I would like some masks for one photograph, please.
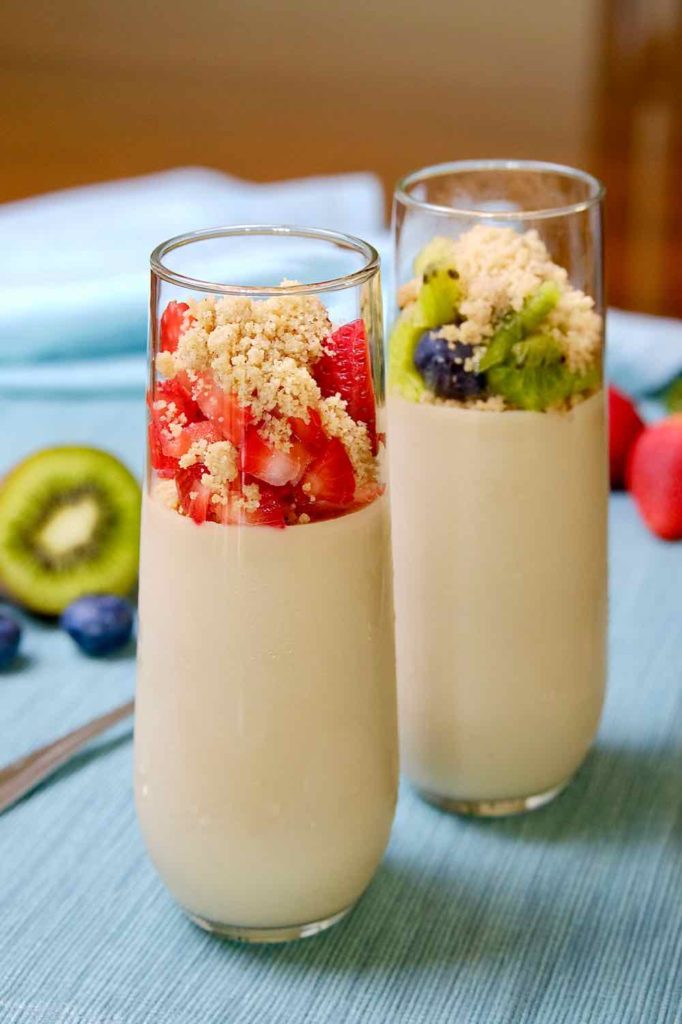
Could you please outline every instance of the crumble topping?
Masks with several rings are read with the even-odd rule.
[[[479,347],[487,344],[501,319],[509,310],[520,311],[527,297],[546,281],[554,281],[560,288],[559,301],[547,318],[546,329],[562,345],[571,372],[585,372],[599,356],[602,342],[602,319],[594,310],[594,300],[569,284],[567,271],[553,262],[543,241],[535,229],[520,233],[511,228],[477,225],[456,239],[436,237],[420,253],[416,268],[440,261],[455,265],[462,285],[463,297],[459,307],[460,323],[441,327],[442,336],[452,343],[461,342]],[[416,301],[421,279],[416,278],[403,286],[402,295],[405,307]]]

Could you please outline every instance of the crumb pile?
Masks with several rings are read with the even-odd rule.
[[[305,504],[318,503],[320,519],[324,508],[350,506],[349,487],[359,503],[377,495],[378,457],[370,360],[365,359],[366,380],[356,381],[357,348],[344,352],[343,345],[368,347],[362,320],[334,331],[324,304],[314,296],[287,294],[264,299],[212,296],[186,303],[169,303],[161,320],[161,349],[156,358],[156,369],[162,379],[151,398],[150,442],[153,466],[162,482],[158,500],[198,520],[203,516],[203,496],[207,494],[209,505],[228,507],[230,512],[256,513],[264,504],[263,489],[266,485],[269,516],[274,516],[273,505],[281,506],[287,523],[308,523],[315,516]],[[190,473],[192,486],[184,503],[177,491]],[[319,382],[315,375],[325,359],[332,367]],[[221,511],[208,508],[207,519],[215,518]],[[365,406],[357,406],[358,388]],[[338,447],[321,449],[334,440]],[[297,499],[288,493],[298,487]]]
[[[420,297],[426,278],[422,276],[427,268],[437,266],[453,268],[458,279],[459,293],[455,314],[447,322],[427,323],[435,336],[447,341],[453,352],[465,345],[467,370],[475,373],[497,331],[514,314],[520,314],[528,300],[550,282],[556,289],[556,299],[540,325],[543,336],[554,339],[568,371],[576,375],[586,375],[599,366],[601,358],[603,325],[592,298],[571,285],[566,269],[553,262],[545,245],[535,229],[521,233],[511,228],[479,224],[455,238],[435,237],[419,254],[415,262],[415,271],[419,276],[407,282],[398,292],[398,303],[403,312],[402,320],[419,314]],[[469,400],[464,404],[497,409],[506,405],[504,397],[493,393],[489,386],[488,393]],[[430,400],[428,390],[419,400]]]

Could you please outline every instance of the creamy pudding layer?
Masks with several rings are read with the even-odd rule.
[[[293,529],[229,528],[213,523],[197,524],[147,497],[143,512],[138,689],[136,713],[136,799],[143,835],[153,861],[172,894],[186,910],[210,921],[255,927],[279,927],[323,919],[352,905],[368,884],[383,854],[393,818],[397,783],[393,626],[387,498],[381,498],[355,513]]]
[[[405,771],[422,789],[456,799],[491,800],[545,792],[569,778],[584,758],[596,731],[602,707],[605,669],[606,583],[606,473],[603,395],[601,391],[568,412],[547,414],[467,410],[390,398],[392,511],[396,580],[397,645],[402,759]]]

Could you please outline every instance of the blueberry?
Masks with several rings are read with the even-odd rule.
[[[8,615],[0,613],[0,669],[9,666],[16,656],[18,651],[21,635],[21,627],[15,619]]]
[[[485,390],[485,376],[465,368],[466,361],[473,355],[474,350],[472,346],[461,342],[450,343],[444,338],[437,336],[438,331],[427,331],[420,339],[415,350],[414,363],[429,387],[437,397],[461,400],[482,395]]]
[[[130,639],[133,623],[133,608],[127,600],[111,595],[96,595],[84,596],[73,602],[62,614],[60,624],[86,654],[94,656],[106,655],[124,646]]]

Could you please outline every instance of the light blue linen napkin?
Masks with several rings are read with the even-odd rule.
[[[361,173],[309,178],[270,184],[253,184],[206,168],[182,168],[158,174],[64,191],[6,205],[0,209],[0,306],[3,312],[3,329],[0,344],[0,366],[70,358],[87,360],[113,354],[145,351],[149,254],[158,243],[181,232],[233,223],[286,223],[335,227],[353,234],[370,235],[383,229],[384,207],[382,186],[374,175]],[[42,388],[45,377],[28,373],[3,379],[3,390],[20,382]]]
[[[159,241],[186,230],[229,223],[284,222],[327,226],[366,237],[380,249],[385,270],[384,281],[390,282],[391,244],[383,225],[383,193],[378,179],[370,174],[350,174],[257,185],[205,168],[183,168],[153,175],[65,191],[0,206],[0,298],[4,328],[0,341],[0,394],[35,396],[48,395],[83,396],[143,393],[144,385],[149,253]],[[682,373],[682,321],[610,310],[607,325],[607,370],[610,381],[639,399],[654,395]]]

